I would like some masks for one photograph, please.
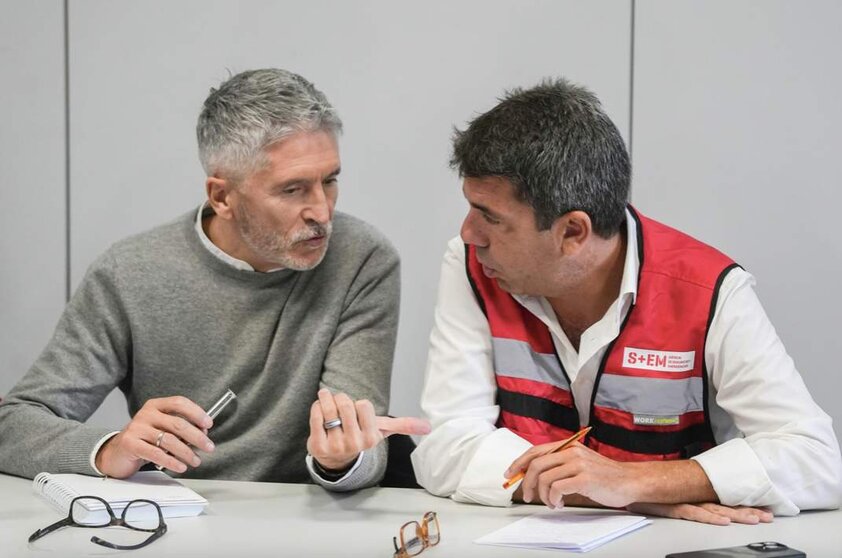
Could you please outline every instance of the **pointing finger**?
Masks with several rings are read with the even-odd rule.
[[[375,420],[378,429],[387,437],[393,434],[420,435],[427,435],[431,430],[431,426],[428,420],[415,417],[403,417],[397,418],[382,416],[378,416]]]

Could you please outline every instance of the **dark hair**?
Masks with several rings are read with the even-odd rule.
[[[617,128],[604,112],[597,97],[586,89],[562,79],[544,81],[530,89],[515,89],[506,93],[497,106],[473,119],[464,131],[454,130],[453,153],[450,164],[463,177],[499,176],[511,180],[520,198],[534,209],[538,230],[546,230],[560,217],[573,210],[582,210],[590,216],[595,233],[603,237],[609,237],[618,232],[624,221],[630,183],[630,161],[623,141]]]

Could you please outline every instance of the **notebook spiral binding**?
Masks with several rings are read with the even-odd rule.
[[[68,512],[69,505],[72,499],[78,495],[72,490],[58,482],[52,482],[52,476],[48,473],[42,472],[35,476],[33,486],[35,491],[43,496],[58,510],[64,512]]]

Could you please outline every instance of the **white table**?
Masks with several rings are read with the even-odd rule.
[[[525,505],[502,509],[460,504],[417,490],[375,488],[349,494],[332,494],[316,486],[287,484],[189,480],[184,482],[209,500],[210,506],[205,514],[194,518],[167,519],[169,530],[165,536],[139,551],[114,551],[89,542],[93,530],[68,527],[55,532],[28,546],[27,539],[32,532],[61,518],[60,514],[31,490],[31,481],[0,474],[0,557],[37,556],[109,556],[120,555],[168,557],[332,557],[392,557],[392,538],[404,522],[420,518],[425,511],[437,511],[442,529],[441,544],[422,553],[423,558],[519,556],[534,557],[572,554],[555,551],[516,549],[473,544],[473,540],[542,508]],[[767,525],[717,527],[673,520],[655,518],[653,524],[588,553],[588,557],[658,558],[670,552],[744,544],[764,540],[776,540],[806,552],[812,558],[842,556],[842,511],[804,513],[794,518],[779,518]]]

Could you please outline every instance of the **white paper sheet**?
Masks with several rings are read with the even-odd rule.
[[[563,509],[561,510],[540,512],[522,519],[478,539],[474,543],[482,544],[528,548],[555,549],[579,552],[586,552],[628,533],[651,523],[646,517],[619,512],[589,511]]]

